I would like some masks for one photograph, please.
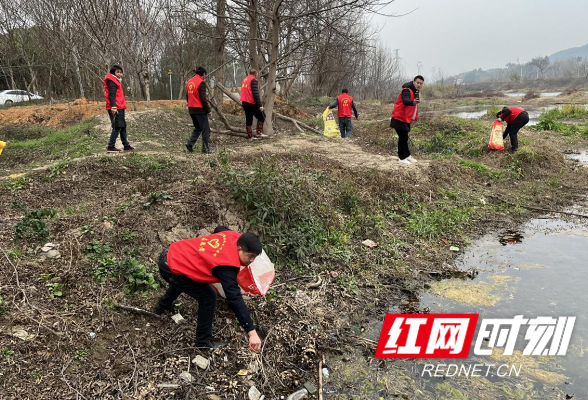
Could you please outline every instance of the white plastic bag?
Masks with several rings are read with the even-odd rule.
[[[244,298],[256,297],[266,295],[275,278],[275,272],[274,265],[269,258],[263,249],[261,254],[255,258],[254,262],[247,267],[241,267],[237,277],[237,281],[241,289],[241,292]],[[215,283],[211,285],[221,297],[226,298],[225,294],[220,283]]]

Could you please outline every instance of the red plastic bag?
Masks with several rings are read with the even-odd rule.
[[[265,296],[270,288],[275,278],[275,272],[274,265],[264,251],[256,258],[253,263],[246,267],[242,266],[237,276],[237,282],[241,289],[241,293],[245,298],[261,296]],[[220,283],[216,283],[212,285],[219,295],[223,297],[226,297]]]
[[[490,140],[488,145],[490,149],[502,151],[504,150],[504,144],[502,136],[503,132],[502,129],[503,127],[502,122],[497,119],[494,122],[492,126]]]

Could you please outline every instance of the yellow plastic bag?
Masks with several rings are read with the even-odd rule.
[[[339,137],[341,136],[339,128],[331,109],[327,107],[323,113],[324,131],[324,136],[331,137]]]
[[[0,156],[1,154],[3,149],[6,145],[6,142],[0,141]]]

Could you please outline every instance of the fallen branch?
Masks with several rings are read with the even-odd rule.
[[[280,114],[274,110],[273,114],[278,118],[288,121],[292,123],[302,132],[304,127],[304,129],[320,135],[322,135],[322,132],[298,120]],[[240,100],[235,93],[231,92],[227,88],[220,84],[217,84],[218,88],[226,95],[231,99],[238,104],[241,104]]]
[[[321,135],[324,133],[302,122],[289,117],[285,116],[274,111],[274,113],[278,118],[291,122],[301,131],[300,127],[317,134]]]
[[[324,360],[324,354],[323,356],[322,354],[321,359],[319,362],[318,371],[318,396],[319,400],[323,400],[323,391],[322,372],[322,368]]]
[[[550,213],[555,213],[573,216],[585,218],[588,218],[588,215],[581,214],[570,212],[564,211],[560,211],[549,209],[538,207],[522,205],[523,204],[518,204],[520,207],[531,210]],[[493,198],[514,207],[518,206],[517,205],[509,202],[499,197],[494,195],[490,195],[489,197]]]
[[[142,309],[134,307],[126,306],[118,304],[114,306],[116,307],[123,310],[124,310],[143,315],[152,316],[152,317],[161,318],[161,316],[152,312]]]
[[[247,138],[246,131],[244,129],[231,126],[229,122],[225,116],[222,111],[222,107],[219,107],[214,100],[212,96],[209,96],[209,102],[225,126],[226,130],[222,132],[219,128],[212,130],[212,132]],[[218,86],[221,92],[225,93],[229,91],[220,84]],[[239,104],[241,103],[237,101]],[[212,121],[214,122],[214,118]]]

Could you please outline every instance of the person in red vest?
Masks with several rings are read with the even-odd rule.
[[[218,226],[212,234],[180,241],[173,243],[160,254],[158,265],[161,276],[169,285],[167,291],[159,300],[155,312],[160,315],[167,311],[173,311],[173,302],[184,292],[198,301],[198,313],[196,331],[195,348],[219,348],[226,344],[212,341],[212,332],[213,316],[216,303],[216,293],[210,284],[220,282],[229,305],[244,330],[248,335],[250,347],[257,352],[261,347],[261,342],[253,323],[237,282],[237,276],[241,266],[249,266],[262,251],[262,246],[257,236],[250,232],[243,234]]]
[[[397,131],[398,137],[398,151],[399,163],[402,165],[411,165],[411,163],[417,163],[417,160],[411,155],[408,143],[411,121],[418,121],[418,105],[420,102],[419,92],[424,83],[424,79],[420,74],[410,82],[404,84],[400,93],[395,103],[392,113],[390,127]]]
[[[122,85],[123,69],[117,65],[113,65],[109,72],[103,80],[104,90],[104,95],[106,103],[106,107],[111,121],[112,130],[107,148],[107,152],[118,152],[122,150],[115,148],[116,140],[119,135],[125,151],[135,150],[130,144],[127,139],[125,115],[126,103]]]
[[[255,137],[261,138],[263,137],[267,137],[267,135],[263,134],[263,129],[265,118],[264,108],[261,101],[259,93],[258,71],[252,68],[249,72],[249,75],[242,81],[240,98],[246,117],[246,131],[249,139],[254,139],[252,127],[254,116],[257,120],[256,133]]]
[[[358,115],[352,96],[348,95],[348,89],[343,89],[341,94],[335,99],[334,103],[329,106],[329,109],[338,108],[337,114],[339,123],[339,127],[341,135],[341,138],[351,138],[352,130],[351,119],[352,113],[352,109],[357,121]]]
[[[503,139],[510,135],[511,151],[515,153],[518,149],[518,131],[529,122],[529,115],[525,110],[518,108],[513,107],[509,108],[504,106],[501,111],[496,114],[497,120],[504,121],[508,124],[503,134]]]
[[[208,117],[211,112],[206,93],[206,84],[204,80],[206,75],[206,70],[202,67],[197,67],[195,74],[187,83],[187,91],[186,93],[189,113],[193,123],[194,129],[186,144],[187,149],[190,153],[194,152],[193,147],[201,134],[202,136],[202,153],[208,154],[214,153],[210,150],[209,144],[210,138],[210,129]]]

